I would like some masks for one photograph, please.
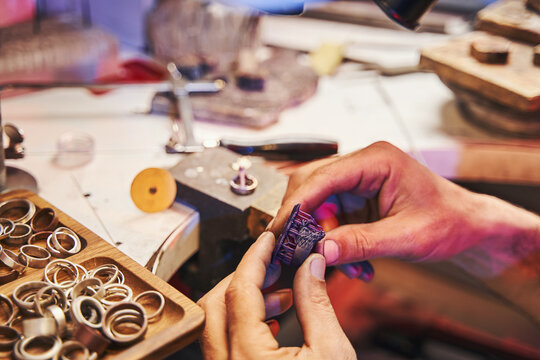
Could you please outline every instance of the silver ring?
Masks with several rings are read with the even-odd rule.
[[[103,274],[109,276],[103,283],[103,285],[107,285],[116,282],[122,284],[124,283],[124,278],[123,273],[119,270],[117,266],[113,264],[105,264],[97,267],[89,272],[89,276],[97,279],[99,275]]]
[[[34,234],[29,238],[28,243],[30,245],[36,245],[37,247],[36,243],[43,241],[45,244],[46,245],[41,247],[46,247],[47,239],[51,234],[52,236],[52,231],[42,231]]]
[[[8,238],[13,231],[14,227],[14,222],[9,219],[5,218],[0,218],[0,223],[2,226],[2,231],[0,234],[0,240],[2,240]]]
[[[57,333],[56,321],[52,318],[48,317],[41,317],[37,318],[27,319],[22,321],[22,333],[24,337],[28,337],[47,336],[56,335]]]
[[[119,343],[125,345],[139,340],[146,332],[148,326],[148,322],[146,317],[144,308],[139,304],[132,302],[124,302],[122,303],[118,303],[110,307],[105,314],[102,331],[107,338],[116,343]],[[119,337],[115,328],[119,323],[123,323],[126,322],[132,323],[140,327],[135,333],[129,334],[122,334]],[[126,314],[123,310],[130,310],[129,315],[131,316],[118,318],[119,315]]]
[[[74,340],[70,340],[65,342],[64,342],[58,352],[54,357],[53,360],[62,360],[67,358],[63,355],[65,355],[74,350],[80,350],[83,352],[82,357],[82,359],[86,360],[90,359],[90,352],[88,348],[86,346],[79,342]]]
[[[164,309],[165,303],[165,299],[163,295],[159,292],[154,290],[150,290],[141,293],[135,297],[133,301],[142,305],[140,301],[142,298],[149,297],[155,297],[158,299],[159,303],[157,310],[153,313],[149,315],[147,315],[148,322],[152,323],[153,322],[157,320],[162,313]]]
[[[45,317],[53,318],[55,320],[57,333],[56,334],[61,337],[65,332],[67,327],[66,318],[64,311],[57,305],[50,305],[45,309],[44,314]]]
[[[34,301],[34,309],[37,314],[43,315],[44,311],[43,306],[47,307],[51,305],[58,305],[63,311],[67,311],[68,307],[67,297],[62,288],[55,285],[49,285],[39,289],[35,296]],[[42,301],[43,295],[51,293],[46,299],[45,301]]]
[[[81,281],[71,289],[71,299],[75,299],[80,296],[93,296],[99,293],[103,285],[99,278],[86,278]],[[93,293],[88,295],[88,290]]]
[[[46,246],[47,250],[51,253],[51,255],[57,258],[64,258],[68,256],[69,256],[69,254],[62,252],[61,252],[54,247],[52,243],[52,241],[53,233],[51,232],[46,241]]]
[[[68,260],[62,259],[58,259],[52,261],[48,263],[44,270],[44,281],[49,284],[58,286],[63,289],[67,289],[74,286],[78,283],[80,279],[80,275],[79,268],[72,262]],[[72,271],[73,279],[64,281],[65,282],[59,283],[57,281],[57,273],[62,270],[65,269]],[[48,278],[52,275],[49,273],[55,271],[52,279]]]
[[[7,218],[11,220],[16,223],[27,223],[34,215],[36,211],[35,205],[30,201],[26,199],[10,199],[0,203],[0,217]],[[14,214],[14,209],[23,209],[25,215]]]
[[[12,350],[15,343],[19,340],[21,336],[19,332],[15,329],[11,327],[7,326],[0,326],[0,350],[4,351],[11,350]]]
[[[8,318],[4,323],[0,324],[2,326],[9,326],[12,320],[13,320],[17,313],[16,308],[15,308],[13,303],[10,299],[10,298],[2,294],[0,294],[0,302],[5,302],[9,310],[8,314],[9,314]]]
[[[81,249],[81,243],[80,239],[76,233],[72,230],[66,227],[59,227],[53,231],[52,238],[52,244],[56,250],[72,255],[78,253]],[[61,243],[61,240],[65,240],[70,238],[73,242],[73,246],[69,249],[64,248]],[[59,239],[60,235],[63,239]]]
[[[92,328],[97,329],[102,328],[104,317],[104,311],[103,307],[100,302],[96,299],[91,297],[85,296],[80,296],[73,300],[71,306],[70,311],[73,321],[78,324],[83,324]],[[91,310],[95,310],[97,313],[96,319],[93,319],[85,317]]]
[[[124,284],[111,283],[113,284],[103,285],[102,290],[104,291],[103,295],[98,299],[103,305],[108,306],[114,305],[118,303],[129,302],[131,301],[133,296],[133,292],[131,288]],[[120,297],[120,300],[109,300],[115,297]]]
[[[33,268],[44,268],[50,260],[51,256],[49,252],[45,249],[41,247],[34,245],[23,245],[19,250],[20,252],[18,257],[20,261],[22,256],[26,257],[29,266]]]
[[[30,226],[26,224],[22,223],[15,223],[13,229],[8,237],[4,239],[6,244],[18,246],[26,244],[32,232],[32,230]]]
[[[28,360],[47,360],[53,357],[60,349],[62,345],[61,339],[56,336],[35,336],[33,337],[27,337],[23,338],[18,347],[18,350],[23,357]],[[53,342],[52,346],[47,350],[41,353],[35,354],[34,352],[30,353],[27,351],[30,346],[33,342],[38,342],[45,340],[52,340]]]
[[[12,294],[13,301],[19,308],[24,309],[30,311],[34,308],[34,303],[32,298],[30,295],[30,301],[27,299],[29,298],[28,294],[35,295],[40,288],[50,285],[48,283],[41,281],[30,281],[19,285],[15,288]]]
[[[26,259],[26,263],[24,265],[18,262],[18,256],[10,250],[1,248],[0,253],[0,261],[10,268],[20,273],[24,273],[26,269],[28,264]]]

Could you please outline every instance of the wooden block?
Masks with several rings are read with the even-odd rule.
[[[527,1],[526,5],[531,9],[535,10],[535,11],[540,13],[540,0],[527,0]]]
[[[434,71],[444,82],[453,83],[465,89],[472,91],[485,98],[513,109],[528,112],[540,111],[540,68],[533,65],[531,60],[533,56],[533,46],[511,41],[508,63],[504,66],[498,66],[482,63],[470,56],[470,47],[472,42],[493,36],[482,32],[474,32],[454,39],[444,45],[423,49],[421,55],[420,65],[424,68]]]
[[[503,36],[516,40],[534,44],[540,43],[540,14],[526,8],[524,1],[518,0],[507,0],[505,1],[500,1],[489,6],[479,12],[477,16],[477,29]]]
[[[485,38],[487,39],[480,39],[472,42],[470,46],[471,55],[476,59],[482,63],[495,64],[506,64],[508,60],[509,50],[510,46],[510,42],[505,40],[499,39]]]
[[[33,202],[38,209],[51,206],[59,217],[59,226],[65,226],[75,231],[82,240],[83,248],[80,252],[67,258],[71,261],[91,269],[103,264],[114,264],[125,274],[125,283],[132,288],[135,295],[147,290],[157,290],[162,293],[166,300],[164,312],[160,320],[149,325],[148,330],[142,340],[126,348],[112,347],[103,355],[104,359],[135,359],[152,358],[159,359],[164,358],[192,342],[200,335],[204,324],[204,311],[190,300],[171,286],[150,272],[70,217],[34,193],[24,190],[16,190],[0,195],[0,201],[15,198],[24,198]],[[22,277],[0,286],[0,292],[9,297],[16,286],[24,282],[41,280],[43,275],[43,269],[28,269]],[[19,247],[4,246],[14,252]]]

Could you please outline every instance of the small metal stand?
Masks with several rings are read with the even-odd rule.
[[[0,192],[17,189],[24,189],[37,192],[38,188],[37,181],[33,175],[24,170],[14,167],[5,165],[5,153],[3,141],[4,127],[2,123],[1,106],[0,107]],[[25,155],[21,152],[19,158]]]

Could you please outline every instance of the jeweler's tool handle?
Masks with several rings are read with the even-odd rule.
[[[374,269],[369,261],[362,261],[348,264],[338,265],[337,268],[342,272],[349,278],[358,278],[366,282],[370,282],[374,276]]]
[[[243,141],[227,139],[220,140],[220,146],[228,148],[228,149],[243,155],[253,155],[276,159],[301,160],[305,161],[333,155],[338,152],[338,143],[332,140],[297,137],[290,137],[288,138],[276,138],[257,141]]]

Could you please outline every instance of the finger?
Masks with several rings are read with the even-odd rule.
[[[281,289],[264,295],[264,299],[266,315],[265,318],[268,319],[279,315],[283,313],[293,306],[293,296],[292,289]]]
[[[353,350],[338,321],[333,308],[327,295],[324,277],[326,264],[324,258],[319,254],[312,254],[308,258],[297,271],[294,281],[294,288],[293,288],[298,318],[304,334],[305,344],[317,353],[324,354],[348,354]]]
[[[420,216],[412,218],[406,216],[396,215],[372,223],[362,224],[344,225],[331,230],[327,233],[322,243],[317,249],[325,258],[328,265],[344,264],[379,257],[396,257],[406,259],[411,259],[420,254],[415,254],[414,251],[430,251],[422,247],[422,240],[409,234],[421,234],[423,224]]]
[[[295,189],[287,193],[282,205],[276,216],[272,229],[276,233],[282,228],[293,207],[300,202],[302,211],[310,212],[319,206],[331,195],[346,192],[351,192],[359,196],[370,198],[376,195],[386,183],[390,184],[389,190],[390,195],[398,179],[389,179],[394,174],[400,174],[399,170],[392,173],[391,168],[395,169],[410,160],[407,155],[391,145],[386,143],[376,143],[366,148],[344,156],[319,167]],[[391,206],[393,196],[382,197],[381,211]]]
[[[276,263],[271,263],[267,268],[265,278],[263,284],[262,289],[265,289],[271,286],[279,279],[281,272],[281,266],[279,262],[274,262]]]
[[[330,163],[340,158],[338,157],[331,157],[312,161],[304,165],[298,169],[290,176],[286,192],[283,198],[286,198],[292,193],[307,180],[316,169],[322,166]]]
[[[264,300],[261,290],[266,274],[266,270],[270,262],[275,243],[275,238],[271,232],[264,232],[248,250],[242,259],[236,270],[225,295],[227,311],[227,322],[229,346],[232,352],[243,353],[252,349],[259,351],[278,348],[278,345],[269,328],[264,322],[266,315]]]
[[[230,274],[196,303],[204,309],[206,318],[205,326],[200,338],[201,348],[205,359],[228,359],[228,346],[226,321],[225,292],[229,285],[233,274]]]
[[[286,192],[283,198],[284,203],[292,194],[294,194],[299,187],[306,182],[316,169],[320,167],[331,163],[340,159],[338,157],[332,157],[313,161],[303,166],[292,174],[289,179]],[[273,222],[269,228],[275,235],[279,234],[292,209],[296,203],[286,207],[282,206],[279,210]]]

